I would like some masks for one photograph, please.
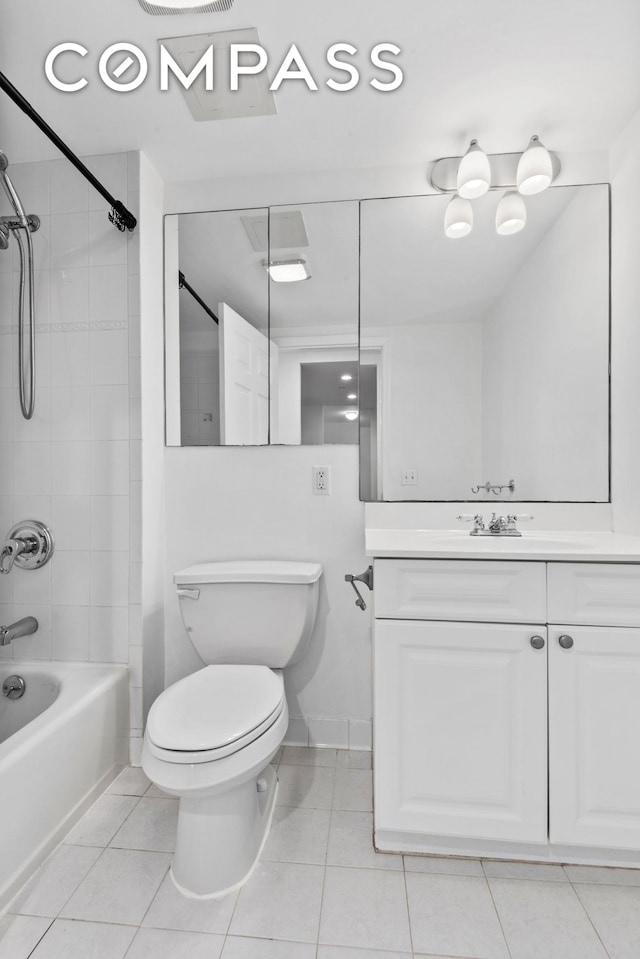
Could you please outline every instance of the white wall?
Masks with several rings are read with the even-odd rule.
[[[483,450],[483,476],[498,484],[516,480],[515,499],[607,502],[609,495],[608,446],[608,332],[609,290],[604,280],[608,267],[606,192],[604,188],[578,192],[484,317],[482,422]]]
[[[57,545],[51,561],[39,571],[14,570],[0,579],[0,619],[4,624],[32,614],[39,620],[39,631],[0,649],[2,659],[33,660],[72,660],[130,663],[134,713],[141,683],[140,606],[134,590],[136,537],[130,540],[130,518],[139,508],[139,403],[137,299],[137,236],[119,232],[107,221],[107,205],[65,159],[12,166],[9,171],[29,213],[40,215],[42,228],[34,235],[37,295],[36,338],[37,383],[35,416],[26,422],[19,411],[17,380],[17,254],[13,240],[10,251],[0,251],[0,537],[4,537],[13,523],[30,516],[50,525]],[[136,212],[137,155],[118,154],[86,159],[87,164],[117,197]],[[8,213],[3,193],[0,212]],[[141,727],[141,718],[134,714],[133,725]]]
[[[640,112],[631,121],[614,145],[611,154],[612,212],[612,493],[614,530],[628,533],[640,534],[640,444],[638,422],[640,407],[640,243],[638,231],[638,211],[640,207]]]

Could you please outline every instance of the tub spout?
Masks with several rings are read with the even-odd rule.
[[[35,633],[38,628],[38,622],[35,617],[29,616],[9,625],[0,627],[0,646],[5,646],[10,644],[14,639]]]

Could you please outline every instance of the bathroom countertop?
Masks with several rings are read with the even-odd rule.
[[[473,536],[466,530],[366,528],[365,533],[366,555],[381,558],[478,559],[496,559],[583,562],[615,562],[640,563],[640,537],[604,531],[564,531],[524,530],[521,537],[489,536]]]

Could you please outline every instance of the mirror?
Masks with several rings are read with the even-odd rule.
[[[369,407],[361,410],[361,498],[374,500],[607,502],[609,498],[609,192],[606,184],[553,188],[527,199],[527,224],[521,232],[506,237],[495,233],[495,213],[500,196],[493,191],[473,202],[474,230],[463,239],[449,240],[442,229],[449,196],[438,195],[362,201],[361,208],[361,374],[376,381],[368,390]]]
[[[166,445],[233,445],[358,443],[357,398],[348,399],[358,379],[358,201],[346,201],[165,216]]]

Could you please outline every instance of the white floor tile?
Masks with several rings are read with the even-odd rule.
[[[282,861],[324,864],[326,859],[331,811],[327,809],[304,808],[278,805],[275,809],[270,832],[261,856],[262,861]]]
[[[142,923],[142,927],[148,927],[207,933],[224,934],[227,930],[237,899],[237,893],[233,893],[221,899],[198,899],[185,897],[176,888],[169,874],[166,875]]]
[[[372,752],[361,750],[339,750],[337,756],[337,765],[339,768],[362,769],[372,769]]]
[[[250,880],[241,890],[229,930],[231,935],[309,942],[316,942],[320,915],[323,879],[323,866],[292,863],[271,863],[261,862]]]
[[[97,801],[87,812],[65,839],[66,843],[99,846],[106,846],[110,841],[136,805],[138,801],[138,797],[104,794]]]
[[[484,871],[486,876],[492,878],[532,879],[548,881],[558,881],[563,882],[567,881],[567,877],[561,865],[538,863],[513,862],[490,860],[483,860]]]
[[[145,794],[150,785],[150,781],[146,776],[140,767],[127,766],[119,775],[110,786],[107,791],[108,794],[114,794],[134,796],[141,796]]]
[[[386,951],[373,950],[340,946],[320,945],[318,949],[317,959],[412,959],[412,954],[406,952]]]
[[[38,870],[32,879],[11,904],[11,912],[29,915],[56,917],[102,852],[102,848],[62,844],[57,848]]]
[[[581,884],[576,887],[576,891],[589,916],[612,959],[637,959],[640,954],[640,888],[634,886],[616,885],[597,885]]]
[[[476,877],[406,873],[406,878],[413,945],[415,953],[439,954],[487,959],[507,959],[508,953],[505,941],[486,880]],[[547,958],[544,952],[540,955]]]
[[[224,942],[224,936],[210,934],[169,930],[149,929],[140,929],[136,935],[128,953],[126,959],[219,959]]]
[[[564,869],[570,881],[574,883],[588,883],[622,885],[640,886],[640,870],[634,869],[587,866],[574,865],[566,865]]]
[[[336,765],[336,754],[337,750],[333,748],[310,747],[298,746],[283,746],[282,755],[279,761],[284,764],[301,765],[312,765],[327,766],[331,767]]]
[[[166,853],[107,848],[62,911],[62,917],[97,921],[138,925],[144,916],[170,864],[171,857]]]
[[[372,787],[372,772],[364,769],[352,769],[338,768],[336,772],[333,805],[334,809],[371,812],[373,808]]]
[[[51,919],[36,917],[6,914],[0,918],[0,959],[28,959],[38,942],[46,932],[51,923]]]
[[[174,798],[149,798],[145,796],[139,800],[137,805],[111,841],[110,846],[119,848],[140,849],[165,852],[174,852],[175,844],[179,800]]]
[[[543,956],[547,959],[607,959],[605,951],[572,887],[563,883],[520,880],[490,879],[489,883],[511,953],[512,959],[538,959]]]
[[[467,876],[484,877],[481,860],[439,856],[416,856],[404,855],[404,867],[407,872]]]
[[[315,959],[316,949],[315,944],[297,942],[228,936],[225,943],[221,959]]]
[[[278,768],[279,787],[277,801],[281,805],[330,809],[332,802],[335,769],[321,766],[287,765],[281,763]]]
[[[360,947],[369,949],[411,951],[411,942],[406,902],[404,877],[401,873],[381,870],[346,868],[328,866],[326,872],[319,940],[322,944]]]
[[[331,817],[327,858],[327,863],[334,865],[382,869],[403,870],[402,856],[376,852],[373,845],[373,813],[339,810],[334,810]]]
[[[60,919],[56,919],[32,954],[30,959],[96,959],[123,959],[135,932],[131,927],[100,922],[88,922]]]

